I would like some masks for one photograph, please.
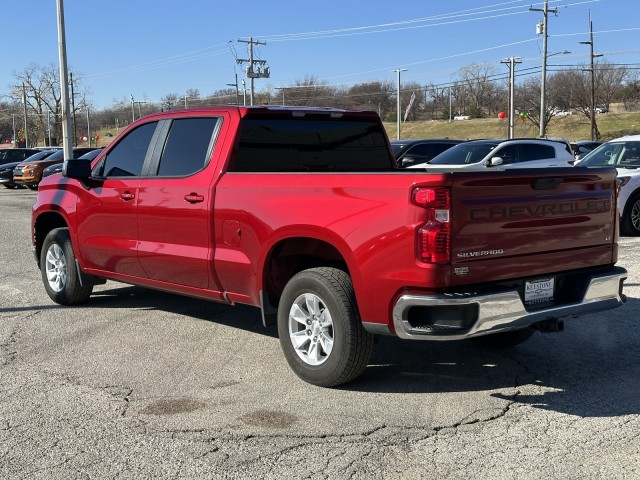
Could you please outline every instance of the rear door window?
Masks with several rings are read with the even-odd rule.
[[[157,176],[186,176],[202,170],[208,162],[211,154],[211,144],[219,119],[209,117],[207,118],[189,118],[177,119],[172,122],[159,164]]]

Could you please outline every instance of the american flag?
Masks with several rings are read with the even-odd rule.
[[[406,120],[412,107],[416,97],[415,91],[413,91],[406,109],[405,112],[403,122],[406,122]]]

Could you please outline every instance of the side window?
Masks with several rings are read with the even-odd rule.
[[[509,145],[502,148],[498,151],[493,154],[492,157],[499,157],[503,159],[503,164],[512,164],[518,161],[517,149],[517,145]]]
[[[524,150],[526,157],[526,161],[530,161],[544,159],[552,159],[556,157],[555,150],[552,146],[533,144],[530,145],[525,145]]]
[[[618,164],[622,165],[640,166],[640,142],[627,142],[624,146],[624,153],[620,156]]]
[[[157,174],[161,176],[183,176],[192,174],[204,168],[209,159],[209,149],[212,137],[219,119],[210,118],[186,118],[174,120],[171,125],[161,158]]]
[[[412,147],[411,147],[406,155],[411,156],[430,157],[431,146],[428,144],[419,144]]]
[[[102,163],[98,168],[98,175],[109,177],[116,177],[137,176],[141,175],[146,155],[158,122],[151,122],[140,126],[127,134],[108,154]]]

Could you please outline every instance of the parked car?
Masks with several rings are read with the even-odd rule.
[[[13,162],[0,165],[0,182],[5,188],[12,189],[18,187],[13,181],[13,171],[16,166],[22,162]]]
[[[640,236],[640,135],[634,135],[614,139],[599,146],[576,163],[575,167],[587,167],[613,166],[617,168],[620,185],[620,191],[618,199],[618,204],[620,215],[620,233],[624,235]]]
[[[12,189],[17,187],[13,179],[13,172],[16,166],[25,161],[23,160],[17,161],[0,165],[0,183],[6,188]],[[54,153],[54,150],[34,150],[37,152],[26,158],[26,161],[39,161],[48,157]]]
[[[482,169],[495,167],[514,168],[527,168],[559,166],[568,167],[575,160],[566,142],[548,139],[526,139],[520,138],[504,140],[492,139],[472,140],[453,146],[433,159],[428,163],[417,164],[408,168],[435,168],[446,167],[452,169]]]
[[[397,140],[390,142],[392,152],[395,156],[398,168],[405,168],[418,163],[427,163],[436,156],[453,146],[463,142],[463,140],[458,140],[445,138],[443,139],[419,139]]]
[[[63,161],[53,164],[45,168],[42,172],[42,179],[50,175],[61,172],[63,167],[64,162]],[[103,146],[102,148],[97,148],[86,153],[80,156],[79,159],[85,159],[90,161],[96,158],[99,153],[103,150]]]
[[[43,159],[32,160],[31,157],[16,166],[13,172],[13,182],[17,185],[21,185],[26,186],[31,189],[35,190],[42,178],[42,173],[45,168],[56,163],[61,163],[64,159],[64,151],[61,149],[53,151],[50,155]],[[86,153],[95,149],[97,147],[78,147],[73,149],[73,157],[77,158]]]
[[[571,142],[571,146],[573,153],[577,160],[578,160],[602,144],[603,142],[587,140]]]
[[[26,148],[2,148],[0,151],[0,165],[14,162],[19,161],[23,161],[32,155],[37,153],[40,151],[36,149]]]

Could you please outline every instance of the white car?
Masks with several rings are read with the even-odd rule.
[[[524,138],[503,140],[471,140],[454,146],[433,158],[430,162],[413,165],[408,168],[433,169],[442,170],[444,166],[448,169],[483,169],[495,167],[510,168],[569,167],[575,160],[568,142],[559,140]]]
[[[620,230],[622,235],[640,236],[640,135],[633,135],[615,139],[601,145],[589,153],[575,164],[576,167],[605,166],[614,166],[618,172],[618,178],[621,186],[618,201],[620,216]]]

